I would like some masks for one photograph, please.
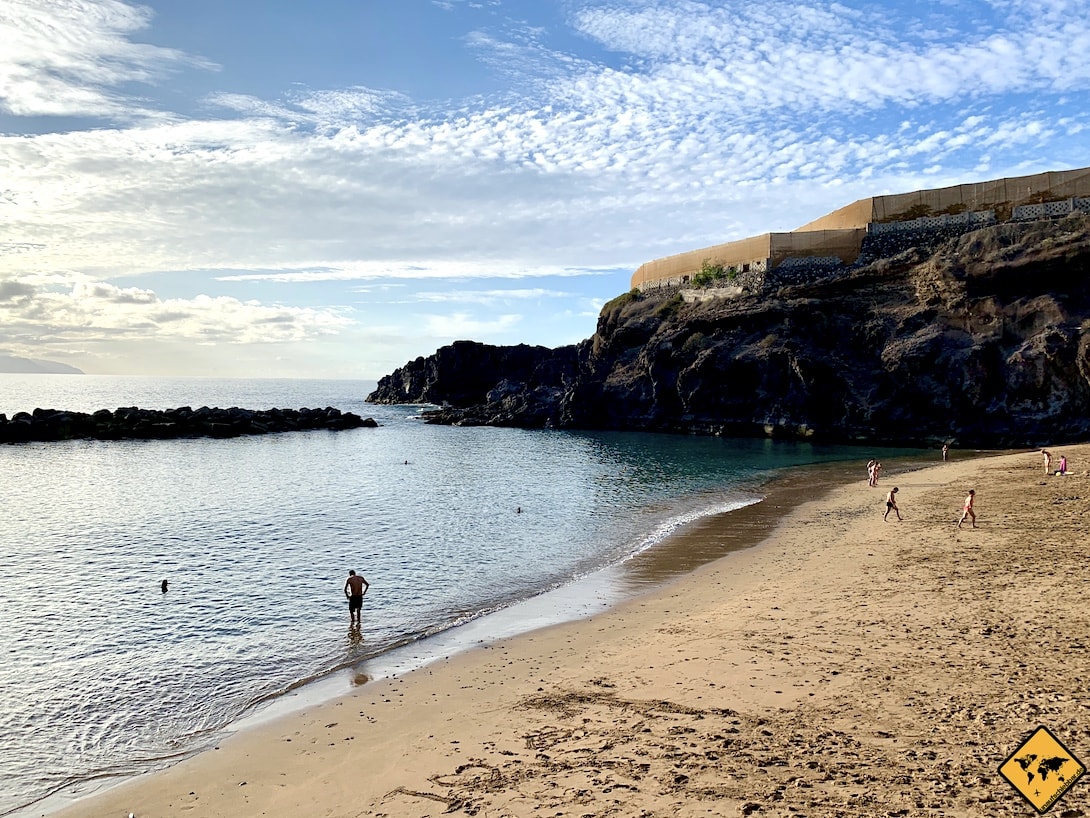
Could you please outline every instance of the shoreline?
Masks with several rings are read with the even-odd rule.
[[[823,492],[859,479],[860,465],[839,461],[801,466],[788,475],[780,475],[743,491],[762,495],[760,500],[727,511],[709,514],[686,523],[655,544],[623,560],[561,586],[540,593],[441,632],[373,656],[302,685],[252,709],[224,728],[229,735],[314,706],[326,704],[352,692],[356,687],[418,671],[484,645],[508,639],[516,639],[539,630],[585,620],[631,602],[636,597],[657,592],[693,571],[735,552],[757,546],[774,531],[785,511],[793,509],[813,495],[815,480]],[[906,462],[920,468],[915,458],[904,458]]]
[[[801,504],[817,484],[824,490],[858,479],[861,468],[856,462],[834,461],[801,466],[775,475],[741,491],[762,496],[760,500],[728,511],[709,514],[686,523],[652,546],[575,581],[541,593],[442,632],[365,659],[306,682],[254,705],[216,733],[217,740],[203,747],[163,759],[164,764],[144,773],[99,779],[79,783],[6,813],[9,818],[52,816],[128,784],[146,779],[185,761],[215,749],[213,745],[304,711],[336,702],[360,689],[454,659],[460,654],[545,629],[587,619],[627,603],[639,596],[656,592],[689,573],[728,554],[756,546],[773,531],[784,511]],[[902,460],[918,465],[916,457]]]
[[[150,815],[190,809],[194,815],[252,815],[320,811],[330,815],[436,815],[472,808],[527,815],[535,804],[565,815],[603,814],[607,806],[683,815],[704,807],[782,812],[790,804],[811,815],[892,810],[908,815],[1024,814],[1026,805],[994,771],[1040,718],[1085,760],[1090,726],[1076,688],[1088,665],[1080,595],[1057,585],[1055,573],[1090,579],[1072,545],[1090,518],[1090,482],[1083,470],[1064,478],[1044,478],[1035,452],[961,460],[896,475],[905,523],[881,522],[884,489],[868,489],[860,479],[796,506],[758,547],[737,552],[601,614],[489,644],[396,678],[365,685],[346,697],[238,734],[180,764],[73,803],[59,816]],[[952,526],[967,482],[978,486],[980,529],[958,531]],[[1076,465],[1090,461],[1090,445],[1062,448]],[[1049,557],[1041,574],[1032,571],[1032,556]],[[1069,635],[1042,615],[1072,626]],[[1031,634],[1022,623],[1041,622]]]

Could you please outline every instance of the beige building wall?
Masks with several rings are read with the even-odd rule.
[[[705,260],[712,264],[739,268],[756,263],[766,264],[771,254],[771,234],[766,234],[662,258],[643,264],[636,270],[631,279],[631,287],[636,288],[649,281],[666,281],[677,278],[680,283],[700,270]]]
[[[879,197],[875,202],[875,221],[900,220],[909,208],[931,208],[931,213],[954,212],[953,207],[968,211],[991,209],[996,211],[996,218],[1001,221],[1009,219],[1014,206],[1090,195],[1090,167],[1069,171],[1051,172],[1021,177],[1016,177],[886,197]]]
[[[842,229],[865,228],[867,224],[873,221],[873,207],[874,197],[859,200],[797,228],[795,232],[805,232],[817,230],[837,230]]]
[[[1009,219],[1013,208],[1020,205],[1077,197],[1090,196],[1090,167],[1017,177],[862,199],[800,227],[794,232],[855,227],[865,227],[867,223],[905,220],[927,215],[951,214],[968,211],[995,210],[997,219],[1001,221]]]
[[[1090,197],[1090,168],[1082,168],[861,199],[808,223],[789,233],[770,233],[662,258],[641,265],[631,277],[631,286],[635,288],[650,282],[682,283],[698,271],[705,260],[741,270],[744,265],[764,264],[771,270],[786,257],[836,256],[849,265],[858,257],[867,225],[873,222],[904,221],[926,216],[993,210],[998,221],[1009,220],[1016,206],[1077,197]]]
[[[823,230],[801,233],[771,233],[666,257],[642,264],[631,277],[631,287],[637,288],[648,282],[686,283],[706,262],[735,268],[740,271],[752,269],[768,270],[788,257],[838,256],[846,265],[854,262],[858,257],[865,229]]]
[[[777,233],[772,235],[771,269],[786,258],[811,257],[837,257],[846,264],[851,264],[858,258],[866,229],[864,227],[851,229],[826,229],[804,232]]]

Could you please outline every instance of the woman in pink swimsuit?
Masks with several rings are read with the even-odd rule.
[[[972,527],[976,528],[974,507],[975,491],[970,489],[964,501],[964,509],[963,514],[957,525],[959,529],[966,518],[971,518],[972,522]]]

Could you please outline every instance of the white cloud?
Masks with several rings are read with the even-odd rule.
[[[300,125],[338,129],[360,124],[373,124],[383,116],[407,117],[414,114],[415,108],[409,99],[398,93],[358,87],[337,90],[293,91],[284,100],[275,102],[244,94],[218,92],[207,96],[206,103],[209,107],[226,109],[246,117],[274,119],[288,126]]]
[[[132,119],[144,116],[157,116],[161,114],[114,90],[128,82],[152,82],[179,65],[215,68],[211,63],[176,50],[132,41],[129,37],[148,26],[150,15],[148,9],[116,0],[51,0],[47,5],[37,0],[5,0],[0,9],[0,109],[19,116],[90,116]]]
[[[447,303],[464,303],[485,306],[494,306],[514,301],[537,300],[548,298],[572,298],[572,293],[541,288],[497,290],[476,291],[459,289],[440,292],[419,292],[406,302]]]
[[[356,84],[312,90],[297,85],[273,100],[223,89],[204,99],[205,119],[187,119],[125,94],[133,83],[159,83],[176,69],[211,66],[196,56],[133,41],[149,24],[148,10],[116,0],[8,0],[0,6],[0,107],[15,115],[104,116],[115,127],[0,137],[0,311],[29,339],[36,321],[46,336],[130,328],[188,338],[285,340],[348,331],[343,310],[268,306],[293,287],[360,281],[605,276],[661,255],[772,230],[788,230],[862,196],[972,180],[978,174],[1010,175],[1077,162],[1090,119],[1084,102],[1090,86],[1090,35],[1084,0],[968,0],[946,4],[751,2],[585,2],[573,11],[569,33],[594,41],[609,61],[550,48],[547,29],[513,26],[475,32],[467,46],[488,63],[518,74],[516,94],[463,100],[447,107]],[[119,277],[164,272],[210,274],[222,285],[252,283],[260,303],[208,296],[161,302],[151,290],[109,290]],[[514,314],[484,324],[460,314],[429,320],[428,331],[447,338],[508,331],[520,321]],[[462,303],[489,304],[512,293],[464,291]],[[33,309],[15,310],[24,286],[34,287]],[[434,292],[416,296],[436,303],[457,298]],[[473,4],[440,3],[456,13]]]
[[[579,277],[615,274],[616,268],[568,267],[546,266],[529,267],[511,263],[497,262],[476,263],[438,260],[430,261],[421,260],[412,263],[396,262],[356,263],[346,267],[301,269],[268,270],[244,272],[223,272],[216,275],[216,280],[226,282],[253,282],[298,283],[339,282],[382,279],[386,280],[475,279],[479,278],[506,279],[549,277]]]
[[[689,100],[712,112],[737,116],[798,116],[800,112],[857,112],[860,108],[941,103],[965,96],[1087,86],[1090,74],[1085,47],[1090,44],[1084,4],[1067,4],[1072,17],[1011,9],[1002,29],[989,31],[907,32],[900,20],[908,15],[885,3],[852,8],[844,4],[816,5],[775,1],[711,7],[695,2],[592,6],[575,15],[575,25],[607,47],[637,55],[645,60],[639,71],[589,71],[564,89],[575,97],[629,103],[659,113]]]
[[[455,313],[450,315],[431,315],[421,316],[427,334],[438,338],[454,340],[467,339],[478,339],[501,334],[508,332],[521,322],[523,316],[515,314],[496,315],[492,320],[479,320],[467,313]]]
[[[354,321],[342,310],[263,305],[257,302],[201,295],[191,299],[160,299],[150,289],[122,288],[100,281],[78,280],[68,290],[58,290],[11,280],[0,282],[0,323],[4,328],[5,341],[20,354],[25,354],[33,337],[46,334],[54,344],[77,340],[84,345],[103,343],[125,338],[151,342],[169,339],[182,339],[200,343],[243,344],[268,344],[297,342],[337,333],[353,325]]]

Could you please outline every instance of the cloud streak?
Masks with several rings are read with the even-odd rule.
[[[116,340],[123,337],[157,337],[189,340],[201,343],[245,344],[254,343],[272,344],[296,342],[333,334],[350,325],[352,321],[339,311],[273,306],[221,296],[200,295],[192,299],[159,299],[153,291],[139,288],[121,288],[102,282],[84,280],[63,291],[12,281],[0,282],[0,320],[8,340],[39,331],[44,316],[49,316],[49,334],[55,339],[80,339],[84,342]]]
[[[128,120],[163,116],[165,112],[147,107],[115,89],[128,82],[153,83],[180,65],[215,70],[213,63],[174,49],[133,42],[130,37],[149,26],[150,10],[116,0],[52,0],[47,4],[33,0],[8,0],[0,6],[0,40],[5,46],[0,61],[0,109],[19,116],[88,116]]]

